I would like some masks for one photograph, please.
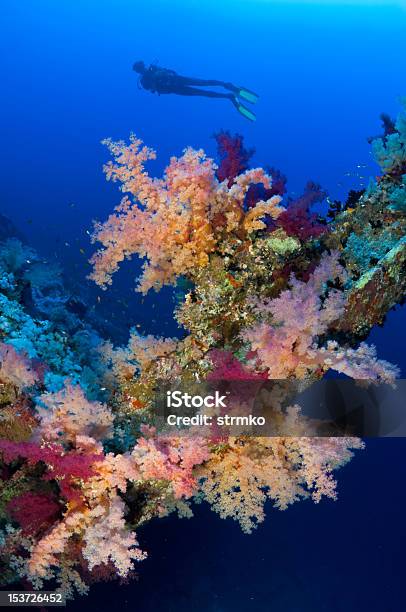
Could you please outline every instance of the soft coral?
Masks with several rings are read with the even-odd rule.
[[[303,194],[298,198],[289,204],[287,209],[278,216],[277,225],[283,228],[287,235],[296,237],[303,241],[320,236],[327,230],[326,224],[322,224],[316,214],[310,212],[310,208],[316,203],[321,202],[326,198],[326,192],[317,184],[309,181],[306,186]]]
[[[254,149],[246,149],[244,145],[243,138],[240,134],[231,135],[228,131],[221,131],[214,136],[217,143],[218,153],[220,161],[216,174],[220,182],[227,180],[229,188],[237,176],[247,170],[249,166],[249,162],[255,151]]]

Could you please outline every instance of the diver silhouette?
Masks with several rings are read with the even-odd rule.
[[[237,86],[231,83],[212,79],[204,79],[182,76],[172,70],[164,68],[152,63],[148,68],[143,61],[139,61],[133,64],[133,70],[140,74],[139,83],[142,88],[158,95],[165,94],[174,94],[186,96],[200,96],[210,98],[220,98],[230,100],[239,113],[246,118],[252,121],[256,120],[255,114],[241,103],[240,98],[254,104],[258,99],[258,95],[246,88]],[[220,92],[202,89],[199,87],[221,87],[227,90],[227,93]]]

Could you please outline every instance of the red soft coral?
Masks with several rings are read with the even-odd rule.
[[[14,498],[7,504],[7,511],[13,520],[19,523],[24,535],[35,535],[43,529],[48,527],[55,522],[58,516],[60,508],[59,504],[49,495],[44,493],[36,493],[28,491]]]
[[[214,370],[207,375],[207,380],[234,380],[251,381],[267,379],[267,373],[260,373],[251,371],[228,351],[223,351],[216,349],[212,349],[208,355],[210,358],[214,366]]]
[[[247,170],[249,166],[249,162],[254,153],[255,149],[246,149],[243,142],[243,137],[238,134],[232,135],[227,131],[221,131],[215,135],[220,163],[217,169],[216,175],[220,183],[227,179],[229,188],[237,176]]]
[[[46,466],[46,471],[44,472],[43,479],[48,481],[53,480],[57,480],[62,496],[68,501],[79,500],[81,497],[79,481],[85,481],[95,474],[93,467],[94,462],[103,461],[103,455],[95,454],[80,454],[76,451],[64,452],[62,448],[55,444],[43,447],[31,442],[21,442],[17,443],[6,440],[0,440],[0,452],[2,452],[4,461],[8,463],[20,458],[26,460],[28,465],[33,466],[42,461]]]
[[[320,186],[312,182],[308,182],[305,188],[303,195],[298,198],[289,204],[288,208],[278,216],[277,225],[283,228],[287,235],[296,237],[303,241],[317,237],[324,233],[327,229],[326,224],[321,224],[316,214],[310,212],[311,206],[324,200],[327,194],[322,190]]]

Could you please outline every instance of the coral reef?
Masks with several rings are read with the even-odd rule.
[[[47,266],[33,250],[13,238],[0,244],[0,556],[4,584],[23,582],[36,589],[56,583],[68,598],[85,591],[95,580],[131,577],[145,556],[141,527],[148,521],[175,511],[181,516],[191,516],[194,502],[208,502],[221,517],[235,519],[248,534],[262,522],[270,505],[281,510],[306,497],[316,502],[338,496],[334,471],[349,461],[364,442],[352,435],[325,436],[291,402],[285,381],[305,388],[332,371],[370,384],[395,382],[397,367],[378,358],[375,347],[366,341],[372,326],[382,323],[387,311],[403,300],[405,292],[405,116],[404,112],[372,146],[383,173],[365,191],[351,193],[346,203],[335,202],[326,218],[316,217],[310,206],[325,199],[325,190],[310,182],[301,198],[283,200],[287,182],[278,171],[248,168],[251,152],[245,149],[241,137],[223,133],[217,136],[221,157],[219,167],[201,151],[186,149],[181,158],[172,158],[162,178],[152,178],[144,167],[156,154],[132,135],[130,143],[105,141],[114,158],[105,167],[107,178],[120,183],[125,198],[106,222],[95,226],[94,240],[102,245],[92,259],[92,279],[105,289],[122,261],[135,255],[145,259],[138,289],[143,292],[170,284],[185,288],[173,314],[184,330],[180,338],[143,337],[133,328],[126,347],[117,347],[99,335],[85,315],[80,317],[68,306],[74,298],[66,289],[59,268]],[[225,432],[214,427],[168,430],[160,426],[157,409],[164,388],[200,389],[199,385],[226,386],[230,393],[229,414],[239,414],[249,400],[233,386],[243,383],[259,386],[266,382],[272,390],[262,393],[260,408],[270,409],[276,435],[269,437],[250,435],[245,430]]]

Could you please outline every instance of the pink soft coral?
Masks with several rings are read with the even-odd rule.
[[[318,364],[313,351],[317,337],[323,334],[331,322],[335,320],[344,309],[345,301],[344,293],[331,288],[326,294],[326,282],[337,278],[344,282],[346,276],[345,271],[338,261],[338,253],[323,256],[318,267],[306,283],[299,281],[292,275],[290,279],[290,288],[282,292],[278,298],[265,302],[255,302],[254,307],[257,311],[260,323],[242,333],[243,339],[249,342],[252,350],[256,353],[263,367],[267,369],[269,378],[282,379],[291,376],[302,377],[310,370],[316,369]]]
[[[134,565],[133,561],[140,561],[146,558],[146,553],[140,550],[135,534],[128,530],[124,518],[125,504],[119,496],[113,496],[107,511],[102,507],[97,507],[93,510],[93,514],[96,518],[85,531],[84,540],[83,556],[88,562],[89,570],[100,564],[107,564],[112,561],[119,576],[124,577],[133,569]],[[99,512],[100,516],[96,517]]]
[[[156,437],[154,428],[144,428],[144,437],[140,438],[132,454],[144,480],[165,480],[169,482],[172,488],[175,498],[189,497],[195,493],[197,488],[197,483],[193,473],[194,467],[205,461],[209,456],[209,451],[207,441],[199,437],[190,437],[186,435],[181,437],[171,436],[165,436]]]
[[[4,382],[10,382],[21,390],[35,384],[38,380],[38,376],[34,369],[30,360],[20,353],[17,353],[13,346],[4,343],[0,343],[0,379]]]
[[[311,275],[306,283],[298,280],[292,275],[290,279],[290,288],[282,292],[279,297],[267,302],[256,302],[254,305],[260,321],[253,327],[242,332],[242,338],[250,343],[251,348],[271,379],[281,379],[293,376],[302,378],[317,371],[322,372],[332,369],[346,374],[351,377],[392,382],[398,372],[397,368],[385,361],[377,360],[375,349],[363,343],[356,349],[341,347],[336,342],[330,341],[320,347],[318,341],[327,332],[330,325],[343,314],[346,303],[345,292],[328,286],[328,282],[338,281],[342,284],[348,279],[345,270],[338,261],[339,253],[335,252],[330,255],[323,255],[319,265]]]

